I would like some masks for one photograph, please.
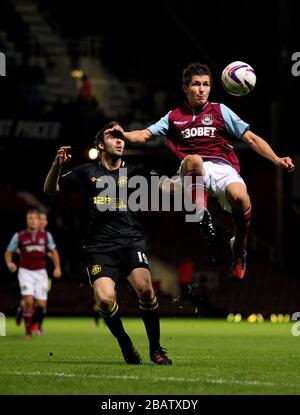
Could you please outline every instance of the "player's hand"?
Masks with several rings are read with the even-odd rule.
[[[55,163],[61,166],[65,163],[69,161],[71,158],[72,157],[68,152],[71,147],[72,146],[64,146],[60,147],[55,158]]]
[[[106,133],[110,134],[111,135],[116,138],[120,138],[124,140],[124,129],[119,125],[117,125],[107,130]]]
[[[56,278],[61,278],[62,274],[61,270],[58,266],[57,268],[55,268],[53,272],[53,276]]]
[[[293,163],[291,158],[289,157],[281,157],[283,158],[279,158],[277,165],[277,166],[282,168],[288,170],[288,172],[290,172],[294,171],[295,167]]]
[[[7,265],[7,266],[10,272],[13,273],[17,271],[17,265],[14,263],[12,262]]]

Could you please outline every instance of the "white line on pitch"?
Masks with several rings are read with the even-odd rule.
[[[253,380],[246,380],[224,379],[212,379],[194,378],[172,377],[154,377],[150,379],[157,382],[161,381],[198,383],[205,384],[205,383],[212,384],[223,384],[257,386],[282,387],[300,388],[300,384],[289,384],[269,382]],[[105,375],[83,374],[68,373],[60,372],[46,373],[37,371],[33,372],[24,372],[16,371],[14,372],[2,372],[2,375],[16,376],[47,376],[51,377],[72,378],[116,379],[127,380],[145,380],[145,378],[139,376],[131,375]]]

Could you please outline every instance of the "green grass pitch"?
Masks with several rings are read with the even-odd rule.
[[[159,395],[266,394],[300,394],[300,337],[294,337],[291,333],[292,323],[284,324],[273,324],[269,322],[250,324],[244,321],[239,323],[229,323],[225,320],[214,320],[199,318],[161,318],[161,342],[173,360],[173,365],[161,367],[150,363],[146,335],[142,321],[138,318],[128,318],[123,320],[126,328],[143,359],[143,364],[138,366],[127,365],[123,360],[116,341],[103,323],[97,329],[92,318],[47,318],[44,324],[45,333],[43,337],[35,337],[31,340],[23,340],[24,328],[16,326],[13,318],[7,318],[7,336],[0,338],[0,394],[44,395],[48,394],[83,395],[87,394],[98,395],[120,394],[125,395]]]

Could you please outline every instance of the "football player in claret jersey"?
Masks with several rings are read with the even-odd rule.
[[[34,308],[35,310],[32,319],[32,331],[39,335],[39,336],[43,334],[42,325],[46,312],[46,303],[44,307],[37,306],[35,300]],[[47,259],[49,258],[54,266],[53,273],[54,278],[60,278],[61,274],[60,257],[57,249],[55,247],[52,252],[48,251],[47,255]],[[23,317],[23,307],[24,301],[22,298],[17,308],[15,320],[18,327],[19,326]],[[45,231],[48,224],[48,216],[46,212],[40,212],[40,230]],[[48,276],[48,293],[51,289],[52,281],[49,275],[49,271],[47,268]],[[55,246],[55,243],[52,234],[47,230],[48,235],[48,239],[52,240]],[[21,253],[19,247],[16,252],[17,254]],[[57,264],[57,266],[54,265]]]
[[[121,134],[124,140],[134,143],[144,143],[153,137],[163,135],[167,137],[167,142],[170,150],[176,154],[180,160],[179,177],[191,176],[193,182],[188,185],[186,191],[190,194],[194,204],[206,223],[210,223],[210,216],[206,208],[207,195],[217,198],[222,208],[231,213],[235,227],[235,235],[232,241],[232,247],[233,257],[230,274],[234,279],[243,279],[246,271],[247,238],[251,215],[251,204],[245,183],[239,173],[240,169],[239,162],[234,150],[234,139],[243,140],[251,149],[272,162],[277,166],[290,172],[294,170],[294,166],[290,157],[281,157],[276,154],[266,141],[251,131],[248,124],[240,119],[237,115],[224,104],[212,103],[208,100],[212,84],[212,76],[210,70],[206,65],[198,63],[191,63],[183,71],[182,85],[186,98],[182,104],[162,117],[159,121],[145,129],[128,132],[123,130],[119,125],[108,131],[112,134]],[[204,191],[197,194],[196,189],[200,185],[204,185]],[[213,229],[210,225],[208,229],[213,234]]]
[[[32,339],[33,322],[35,325],[34,329],[39,336],[42,334],[41,325],[45,314],[48,292],[48,276],[46,268],[46,263],[47,253],[51,251],[54,268],[53,273],[54,278],[59,278],[61,275],[60,261],[55,254],[56,248],[52,236],[46,231],[40,229],[40,212],[36,209],[27,210],[26,219],[27,228],[20,232],[14,234],[5,252],[5,261],[8,268],[13,274],[18,268],[18,277],[22,298],[22,315],[24,319],[25,327],[25,339]],[[20,255],[19,262],[19,268],[13,261],[13,254],[18,251]]]
[[[133,176],[145,172],[142,166],[126,165],[122,159],[124,147],[124,140],[109,134],[107,130],[119,123],[110,122],[100,130],[96,137],[95,144],[99,151],[100,160],[78,166],[64,174],[60,174],[62,166],[71,157],[68,153],[70,147],[64,146],[59,149],[45,181],[44,189],[47,194],[54,194],[58,192],[77,191],[83,192],[85,228],[82,240],[82,249],[90,283],[94,290],[95,297],[99,312],[113,335],[117,340],[125,361],[129,364],[141,364],[141,358],[124,328],[121,320],[116,295],[116,285],[120,278],[127,278],[137,294],[139,301],[139,307],[148,337],[151,361],[160,365],[169,365],[173,363],[160,344],[160,327],[158,303],[153,289],[146,251],[146,244],[144,234],[135,212],[131,211],[128,205],[129,197],[123,198],[122,188],[127,187],[129,179]],[[128,188],[128,194],[132,191]]]

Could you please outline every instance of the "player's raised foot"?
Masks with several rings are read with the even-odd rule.
[[[141,364],[142,362],[142,360],[138,352],[132,343],[129,343],[120,345],[121,349],[124,359],[127,364]]]
[[[167,355],[167,350],[160,346],[159,348],[155,350],[150,352],[150,357],[151,361],[159,365],[172,365],[172,361]]]
[[[230,276],[233,278],[241,280],[244,278],[246,270],[246,261],[247,253],[245,252],[244,251],[241,255],[234,258],[231,267],[230,272]]]
[[[208,249],[208,257],[211,263],[215,263],[216,262],[215,255],[215,232],[210,212],[205,208],[203,211],[202,217],[200,221],[199,222],[199,226],[201,235],[204,239],[206,242]]]
[[[17,309],[15,319],[17,327],[18,326],[19,326],[22,320],[23,311],[21,306],[19,305]]]
[[[233,260],[231,266],[229,274],[232,278],[241,280],[244,278],[246,270],[246,266],[247,252],[245,251],[243,252],[239,255],[234,255],[233,251],[233,247],[235,238],[233,236],[230,241],[230,245],[232,252],[233,256]]]
[[[200,230],[201,234],[207,241],[212,242],[215,236],[215,232],[213,224],[211,215],[209,211],[205,208],[203,212],[203,214],[202,218],[199,223]]]

